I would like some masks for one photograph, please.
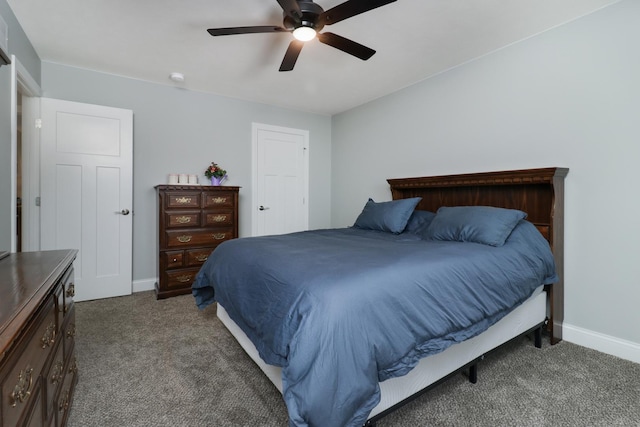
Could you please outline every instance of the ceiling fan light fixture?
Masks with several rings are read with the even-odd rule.
[[[300,26],[293,31],[293,36],[298,40],[304,42],[309,41],[316,37],[317,33],[315,29],[311,27],[307,26]]]

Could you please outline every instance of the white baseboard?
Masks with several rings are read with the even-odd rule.
[[[569,342],[622,358],[636,363],[640,363],[640,344],[603,334],[564,323],[563,326],[563,339]]]
[[[133,293],[147,291],[156,289],[155,288],[155,283],[159,280],[156,278],[148,278],[150,279],[134,280],[133,283]]]

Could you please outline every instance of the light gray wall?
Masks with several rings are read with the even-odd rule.
[[[157,229],[155,185],[166,183],[168,173],[194,173],[202,176],[205,169],[213,160],[228,170],[229,180],[226,185],[240,185],[240,235],[249,235],[251,228],[251,122],[310,130],[310,182],[309,223],[311,228],[324,228],[330,226],[330,185],[325,178],[327,165],[331,162],[331,119],[327,116],[316,115],[176,88],[47,62],[42,63],[42,87],[45,97],[130,109],[134,112],[134,174],[133,273],[134,281],[155,279]]]
[[[11,66],[1,66],[0,71],[0,251],[10,250],[11,246],[11,174],[12,168],[11,157]],[[0,0],[0,15],[9,27],[8,56],[15,55],[35,80],[39,83],[40,77],[40,60],[25,34],[5,0]]]
[[[33,79],[39,84],[40,83],[41,61],[30,41],[27,37],[12,11],[5,0],[0,0],[0,13],[7,24],[9,28],[8,35],[9,39],[8,43],[9,53],[15,55],[30,74]]]
[[[369,196],[381,201],[391,199],[385,178],[433,175],[552,166],[570,167],[566,182],[565,257],[565,336],[580,335],[586,340],[592,332],[627,341],[632,348],[640,349],[640,265],[637,246],[640,241],[640,198],[637,193],[640,182],[640,18],[640,1],[622,2],[439,75],[386,97],[333,117],[332,192],[332,226],[351,224]]]

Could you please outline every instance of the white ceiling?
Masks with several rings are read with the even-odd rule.
[[[282,11],[276,0],[58,0],[7,0],[42,60],[252,101],[329,115],[338,113],[385,95],[500,48],[592,12],[618,0],[400,0],[327,27],[322,31],[330,31],[375,49],[377,53],[369,61],[363,61],[314,40],[306,44],[292,72],[279,72],[278,68],[291,38],[290,33],[254,34],[212,37],[206,32],[207,28],[256,25],[282,25]],[[178,85],[167,78],[171,72],[183,73],[186,80]],[[326,11],[343,0],[317,0]]]

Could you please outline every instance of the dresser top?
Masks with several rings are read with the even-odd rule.
[[[227,186],[223,185],[217,186],[210,185],[176,184],[161,184],[154,187],[158,190],[177,190],[200,191],[237,191],[242,187],[234,186]]]
[[[49,251],[14,253],[0,260],[0,360],[8,345],[13,341],[23,324],[27,322],[31,313],[36,310],[51,288],[73,261],[77,253],[77,250],[57,250]]]

